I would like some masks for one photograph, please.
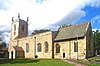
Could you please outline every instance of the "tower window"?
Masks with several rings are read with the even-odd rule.
[[[14,23],[14,31],[16,31],[16,25]]]
[[[22,25],[22,31],[24,31],[24,25]]]
[[[14,36],[16,33],[16,25],[14,23]]]

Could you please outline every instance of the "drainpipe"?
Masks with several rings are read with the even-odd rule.
[[[77,37],[77,61],[78,59],[78,35]]]
[[[71,41],[69,41],[69,59],[71,59]]]
[[[34,37],[34,55],[36,55],[36,37]]]

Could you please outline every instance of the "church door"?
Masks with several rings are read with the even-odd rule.
[[[65,58],[65,53],[63,53],[63,58]]]

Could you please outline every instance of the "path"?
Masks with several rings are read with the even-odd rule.
[[[68,63],[72,64],[76,66],[85,66],[87,65],[75,63],[74,61],[64,60],[66,59],[62,60]]]

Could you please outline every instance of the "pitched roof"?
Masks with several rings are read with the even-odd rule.
[[[22,47],[14,46],[12,47],[16,50],[14,51],[23,51]]]
[[[86,28],[87,30],[88,24],[91,22],[86,22],[78,25],[68,26],[69,27],[64,27],[60,29],[59,30],[58,34],[54,40],[55,41],[69,39],[79,37],[81,37],[85,35],[87,31]]]

